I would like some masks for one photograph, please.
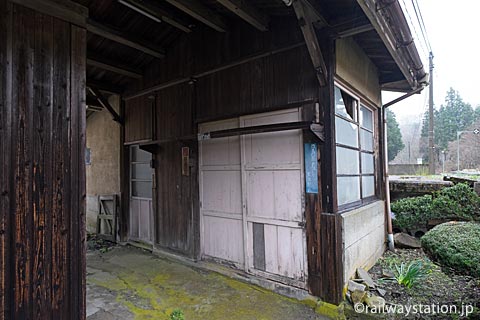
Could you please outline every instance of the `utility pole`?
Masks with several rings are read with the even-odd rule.
[[[430,72],[429,79],[429,174],[434,176],[435,172],[435,168],[434,147],[434,124],[433,101],[433,54],[434,53],[430,52],[429,57],[429,74]]]

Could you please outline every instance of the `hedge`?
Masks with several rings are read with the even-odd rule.
[[[426,228],[430,220],[435,219],[446,221],[457,220],[472,221],[476,221],[480,220],[480,197],[466,184],[457,184],[457,185],[443,189],[431,195],[402,199],[392,203],[391,210],[395,215],[393,222],[395,228],[411,230],[421,228]]]
[[[448,222],[437,226],[426,233],[421,239],[422,246],[430,256],[441,264],[452,268],[463,274],[471,275],[476,277],[480,277],[480,224],[475,222]]]

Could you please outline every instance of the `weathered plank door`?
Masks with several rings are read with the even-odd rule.
[[[298,284],[303,284],[305,279],[306,257],[306,239],[303,227],[304,216],[303,197],[303,147],[301,130],[290,130],[278,132],[247,135],[243,137],[243,152],[244,184],[246,200],[247,237],[248,243],[249,267],[261,274],[265,272],[291,279],[298,280]],[[296,122],[301,120],[298,109],[260,115],[255,115],[241,118],[241,127],[255,126],[279,123]]]
[[[201,224],[201,247],[204,255],[233,263],[236,267],[244,269],[245,263],[245,251],[242,194],[241,161],[240,138],[236,136],[223,138],[207,140],[200,143],[200,178]],[[228,129],[239,128],[239,118],[229,120],[204,124],[200,125],[200,132],[207,132]]]
[[[130,240],[143,242],[149,244],[153,244],[153,217],[152,206],[152,177],[153,171],[151,167],[151,163],[152,157],[151,153],[142,150],[137,146],[130,146],[130,213],[129,236]]]
[[[78,22],[85,21],[86,11],[83,17],[66,9],[54,10],[57,18],[51,17],[49,10],[37,11],[36,7],[45,9],[43,1],[17,1],[0,0],[0,319],[85,319],[85,313],[85,93],[86,29],[65,20],[76,17]]]
[[[200,147],[201,244],[203,255],[232,262],[238,267],[243,267],[246,271],[301,287],[305,287],[306,267],[306,240],[303,225],[304,218],[303,197],[303,161],[302,134],[301,130],[290,130],[281,132],[254,134],[201,141]],[[200,125],[200,132],[299,121],[299,109],[248,116],[224,121],[204,124]]]

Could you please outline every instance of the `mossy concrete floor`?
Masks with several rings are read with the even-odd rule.
[[[169,319],[173,310],[179,309],[183,311],[186,320],[197,319],[213,320],[218,319],[273,319],[277,320],[288,319],[326,319],[314,311],[312,304],[285,297],[262,288],[229,278],[214,272],[208,272],[155,256],[140,249],[129,247],[116,247],[108,252],[93,251],[87,254],[87,320],[104,319]]]

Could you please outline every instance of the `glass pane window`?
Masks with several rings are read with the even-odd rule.
[[[152,170],[149,163],[135,163],[133,164],[132,165],[132,179],[148,180],[152,180]]]
[[[375,185],[374,176],[362,176],[362,197],[367,197],[374,196],[375,194]]]
[[[349,177],[337,176],[337,190],[338,206],[354,202],[360,200],[360,176],[353,177]]]
[[[140,149],[138,146],[130,146],[130,196],[133,197],[147,198],[150,199],[152,198],[153,176],[152,177],[153,171],[150,165],[153,156],[149,153]]]
[[[150,161],[151,157],[151,154],[141,149],[137,146],[132,146],[130,150],[131,150],[132,154],[132,162],[146,162]]]
[[[361,129],[361,144],[362,150],[370,151],[373,152],[374,142],[374,140],[373,133],[368,131],[364,129]]]
[[[341,144],[348,146],[354,147],[358,147],[358,125],[354,123],[350,122],[336,116],[335,122],[336,126],[336,143]]]
[[[362,105],[360,108],[360,123],[362,127],[371,130],[369,131],[373,131],[373,112],[364,106]]]
[[[374,156],[373,154],[365,153],[362,152],[361,157],[361,164],[362,162],[361,168],[362,174],[374,174]]]
[[[339,87],[335,87],[335,123],[336,157],[337,193],[338,205],[341,206],[356,203],[362,203],[363,199],[375,196],[375,155],[374,118],[375,112],[364,105],[357,99],[348,94]]]
[[[336,158],[337,174],[360,174],[359,157],[358,151],[341,147],[336,148],[337,153],[336,154]]]
[[[147,198],[151,199],[152,197],[152,184],[151,182],[133,181],[132,182],[132,196],[136,197]]]

